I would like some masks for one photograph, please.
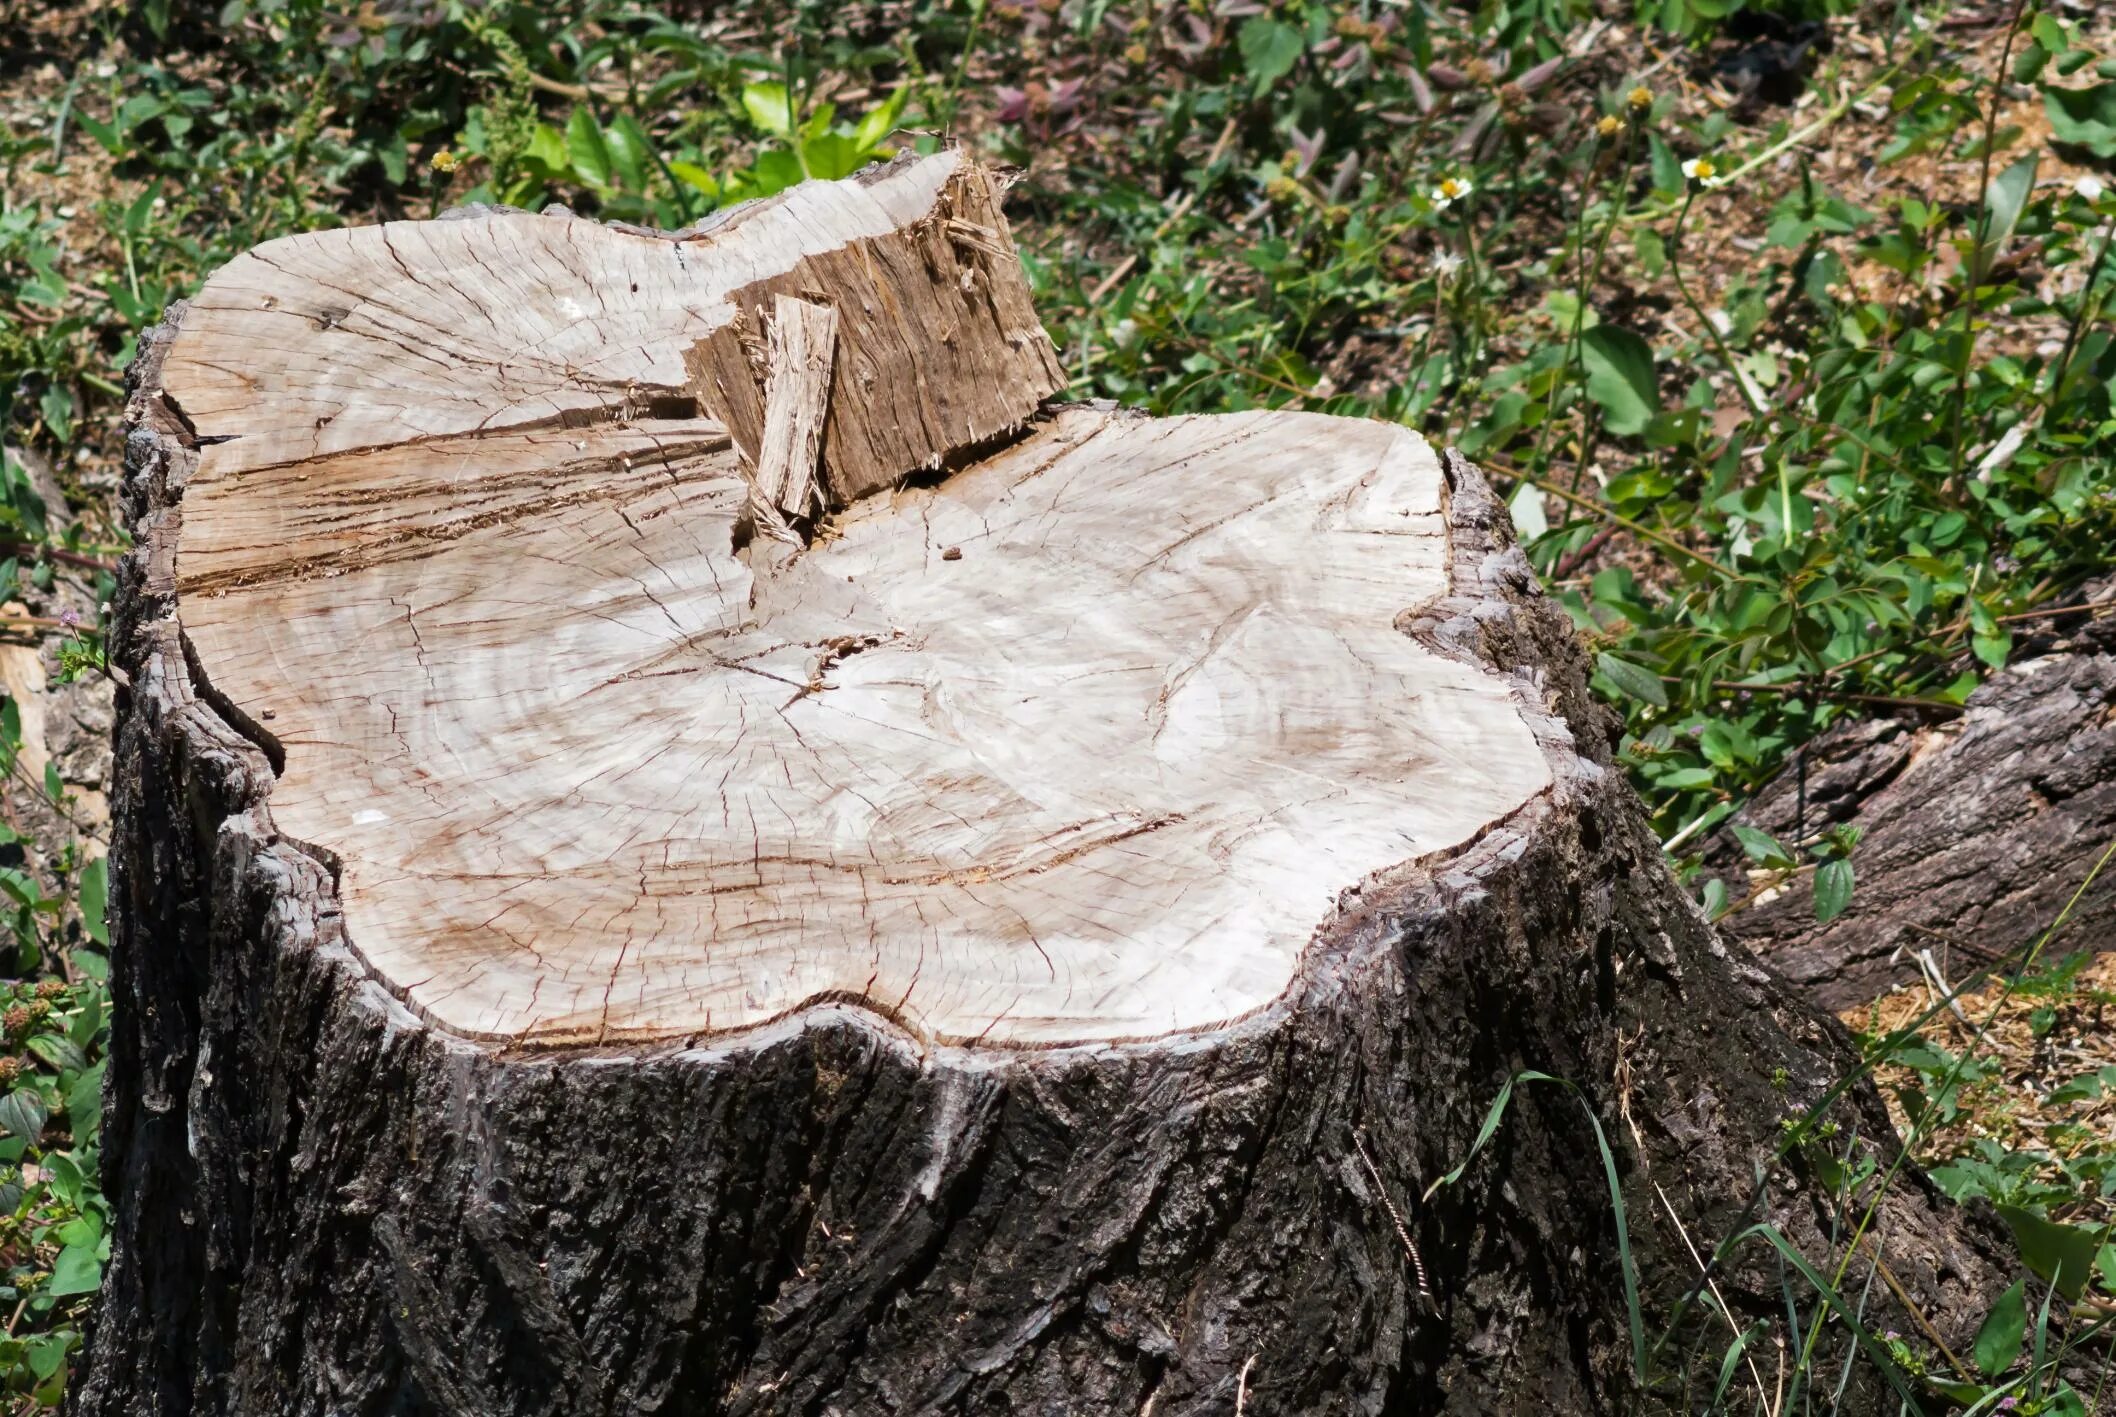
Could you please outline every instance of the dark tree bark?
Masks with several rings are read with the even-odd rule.
[[[1722,926],[1825,1008],[1856,1008],[1897,982],[1918,980],[1924,951],[1950,985],[2032,946],[2052,925],[2116,836],[2116,618],[2085,610],[2057,621],[2068,633],[2049,635],[1971,694],[1960,717],[1934,723],[1884,717],[1849,725],[1809,745],[1806,767],[1783,772],[1740,817],[1788,842],[1848,822],[1863,829],[1853,857],[1857,882],[1850,908],[1827,924],[1816,923],[1808,885],[1800,881],[1728,917]],[[2116,877],[2104,874],[2081,896],[2062,929],[2044,947],[2043,959],[2116,946]],[[1738,901],[1749,891],[1738,848],[1724,840],[1710,853]]]
[[[162,358],[187,315],[178,306],[135,368],[126,498],[140,547],[126,562],[112,647],[126,679],[117,744],[112,920],[115,1020],[104,1165],[116,1216],[113,1266],[75,1409],[86,1417],[614,1414],[1606,1412],[1680,1408],[1685,1354],[1716,1372],[1729,1318],[1691,1302],[1645,1392],[1634,1374],[1619,1239],[1594,1125],[1613,1148],[1644,1304],[1655,1332],[1700,1285],[1695,1245],[1768,1221],[1822,1265],[1836,1260],[1837,1208],[1800,1147],[1773,1168],[1784,1128],[1856,1066],[1847,1035],[1713,933],[1671,877],[1619,771],[1567,620],[1543,599],[1496,497],[1466,460],[1445,458],[1445,592],[1398,622],[1420,645],[1503,683],[1551,769],[1551,785],[1468,843],[1412,861],[1347,891],[1275,1002],[1232,1023],[1139,1042],[1008,1048],[926,1042],[860,1000],[818,1000],[774,1021],[707,1038],[535,1049],[459,1035],[423,1016],[367,967],[348,936],[333,856],[277,834],[270,809],[282,743],[215,690],[187,650],[175,555],[201,439],[161,391]],[[2002,1246],[1908,1169],[1872,1224],[1894,1281],[1957,1347],[2003,1282]],[[1752,1242],[1713,1273],[1735,1326],[1784,1312],[1783,1266]],[[1460,1183],[1420,1196],[1465,1155],[1498,1089],[1523,1068],[1568,1080],[1579,1092],[1527,1085]],[[1855,1086],[1825,1116],[1886,1164],[1896,1145],[1875,1094]],[[1876,1327],[1915,1325],[1872,1275],[1871,1240],[1848,1271]],[[1863,1367],[1846,1411],[1897,1411],[1874,1368]],[[1822,1339],[1833,1373],[1846,1342],[1836,1325]]]

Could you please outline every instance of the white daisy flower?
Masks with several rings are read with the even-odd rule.
[[[2089,203],[2098,202],[2106,190],[2102,180],[2090,174],[2081,176],[2073,185],[2074,193]]]
[[[1444,281],[1452,278],[1464,263],[1463,257],[1453,252],[1439,252],[1432,259],[1432,270],[1437,278]]]
[[[1721,174],[1716,164],[1708,157],[1698,157],[1682,164],[1681,171],[1686,178],[1707,189],[1723,186],[1731,179]]]
[[[1473,184],[1465,178],[1450,177],[1442,180],[1432,193],[1432,199],[1437,209],[1444,209],[1456,202],[1467,198],[1474,190]]]

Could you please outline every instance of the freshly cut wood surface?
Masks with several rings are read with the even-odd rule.
[[[1548,785],[1551,771],[1506,682],[1402,633],[1398,621],[1451,586],[1440,467],[1421,439],[1391,426],[1277,412],[1157,421],[1075,407],[938,481],[905,476],[1006,431],[1057,385],[1047,340],[1005,313],[1021,281],[994,209],[973,225],[996,245],[949,235],[962,160],[945,154],[852,184],[812,185],[695,237],[642,237],[560,217],[505,215],[296,237],[261,248],[211,281],[170,344],[160,388],[202,445],[172,536],[180,615],[199,677],[282,755],[269,807],[277,829],[335,861],[348,938],[373,971],[426,1020],[475,1038],[553,1044],[696,1036],[749,1027],[823,998],[862,1001],[929,1040],[1026,1046],[1149,1037],[1241,1019],[1284,994],[1342,892],[1381,871],[1470,840]],[[977,394],[846,406],[886,322],[839,302],[825,460],[856,416],[866,427],[854,500],[802,551],[737,544],[757,469],[727,428],[694,405],[684,359],[789,271],[935,234],[990,299]],[[919,370],[890,352],[891,388]]]

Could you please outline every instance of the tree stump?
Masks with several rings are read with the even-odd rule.
[[[283,238],[227,266],[150,340],[134,373],[127,563],[114,645],[124,671],[112,909],[117,1023],[105,1144],[116,1253],[79,1408],[84,1414],[1231,1413],[1635,1410],[1620,1242],[1595,1130],[1610,1140],[1648,1316],[1674,1315],[1700,1278],[1670,1206],[1700,1243],[1759,1219],[1825,1255],[1832,1204],[1795,1159],[1759,1193],[1753,1168],[1852,1061],[1844,1035],[1718,941],[1669,876],[1618,773],[1564,618],[1547,607],[1478,471],[1385,424],[1276,412],[1158,420],[1048,401],[1064,386],[985,176],[947,152],[792,192],[674,236],[506,211]],[[1913,1174],[1877,1222],[1893,1275],[1951,1338],[1980,1316],[1997,1252]],[[1751,1245],[1713,1276],[1736,1320],[1785,1312],[1777,1261]],[[1580,1090],[1526,1088],[1460,1183],[1423,1193],[1464,1155],[1502,1084],[1531,1067]],[[1831,1113],[1884,1154],[1895,1144],[1872,1093],[1853,1089]],[[1679,1334],[1718,1335],[1725,1319],[1691,1303]]]

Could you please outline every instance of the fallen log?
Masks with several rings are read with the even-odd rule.
[[[985,176],[951,152],[792,192],[671,237],[513,212],[284,238],[228,266],[148,340],[133,381],[128,557],[113,648],[125,672],[113,861],[115,1031],[105,1149],[115,1254],[79,1411],[138,1414],[1624,1411],[1643,1403],[1627,1276],[1679,1356],[1786,1305],[1776,1252],[1752,1242],[1715,1264],[1709,1308],[1694,1249],[1758,1221],[1827,1256],[1840,1202],[1786,1133],[1855,1064],[1845,1036],[1715,936],[1672,879],[1619,772],[1567,621],[1546,604],[1478,470],[1396,426],[1279,411],[1159,420],[1049,401],[1064,386]],[[1892,1277],[1957,1344],[2001,1287],[1998,1248],[1912,1171],[1877,1204]],[[1895,1144],[1872,1090],[1852,1087],[1815,1118],[1885,1160]],[[1897,1410],[1881,1370],[1864,1366],[1845,1410]],[[1577,1091],[1525,1083],[1493,1125],[1492,1100],[1526,1069]]]
[[[1736,820],[1773,833],[1782,843],[1811,842],[1836,825],[1862,829],[1852,857],[1857,884],[1847,910],[1828,922],[1817,922],[1807,882],[1765,883],[1749,906],[1726,917],[1722,926],[1825,1008],[1860,1007],[1898,982],[1958,985],[1979,971],[2020,961],[2041,941],[2040,963],[2053,964],[2070,952],[2116,947],[2116,873],[2093,871],[2116,838],[2116,624],[2103,607],[2085,606],[1971,694],[1960,717],[1936,722],[1889,716],[1848,724],[1809,745],[1804,761],[1780,774]],[[1738,847],[1726,839],[1708,854],[1736,902],[1750,896]]]

